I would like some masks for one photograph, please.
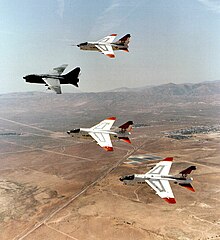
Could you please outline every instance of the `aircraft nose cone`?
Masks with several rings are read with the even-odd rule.
[[[121,177],[118,179],[121,181],[123,181],[123,178]]]
[[[80,44],[78,44],[77,47],[80,47]]]

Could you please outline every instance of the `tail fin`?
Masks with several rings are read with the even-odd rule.
[[[182,174],[183,177],[187,177],[187,175],[191,173],[192,170],[196,170],[196,166],[191,166],[186,169],[180,172],[179,174]]]
[[[120,39],[116,42],[114,43],[120,45],[128,46],[128,43],[129,45],[131,35],[130,34],[126,34],[125,36]]]
[[[194,188],[193,187],[190,183],[179,183],[180,186],[184,187],[189,190],[193,192],[195,192]]]
[[[130,132],[132,128],[133,122],[134,121],[129,121],[120,126],[119,127],[123,133],[124,132],[126,131]]]
[[[77,87],[78,87],[78,83],[79,81],[78,76],[79,78],[80,68],[78,67],[68,73],[64,75],[63,75],[65,82],[69,83]]]

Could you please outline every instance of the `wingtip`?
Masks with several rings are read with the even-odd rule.
[[[175,204],[176,202],[175,198],[163,198],[164,200],[170,204]]]
[[[173,161],[173,157],[168,157],[162,160],[163,161]]]
[[[116,117],[110,117],[105,120],[116,120]]]
[[[101,148],[105,149],[103,150],[109,151],[113,151],[113,147],[105,146]]]
[[[115,58],[115,55],[113,54],[106,54],[106,56],[108,56],[110,58]]]

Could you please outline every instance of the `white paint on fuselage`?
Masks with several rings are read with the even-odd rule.
[[[84,45],[80,46],[80,50],[84,50],[97,51],[102,52],[94,45],[101,45],[99,46],[104,45],[104,46],[107,45],[111,45],[112,49],[115,50],[122,50],[127,49],[128,46],[118,45],[117,45],[113,43],[111,44],[107,43],[109,44],[94,42],[88,42],[87,45]]]
[[[117,135],[117,133],[109,130],[105,130],[99,129],[101,130],[97,129],[94,129],[94,130],[90,128],[80,128],[80,131],[82,131],[90,133],[101,133],[110,134]]]
[[[152,174],[134,174],[134,179],[132,180],[123,180],[123,183],[129,185],[143,184],[147,184],[146,180],[152,179],[159,180],[164,180],[173,181],[177,183],[186,184],[188,184],[192,182],[193,180],[193,178],[188,178],[184,179],[181,177],[174,176],[170,175],[162,176],[164,175]]]

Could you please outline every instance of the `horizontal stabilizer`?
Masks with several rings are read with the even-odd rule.
[[[191,166],[186,169],[180,172],[179,174],[182,174],[182,176],[186,177],[187,175],[191,173],[192,170],[196,170],[196,166]]]
[[[189,183],[179,183],[180,186],[184,187],[189,190],[193,192],[195,192],[195,191],[191,184]]]
[[[122,140],[127,143],[131,144],[131,142],[129,138],[127,137],[117,137],[121,140]]]

